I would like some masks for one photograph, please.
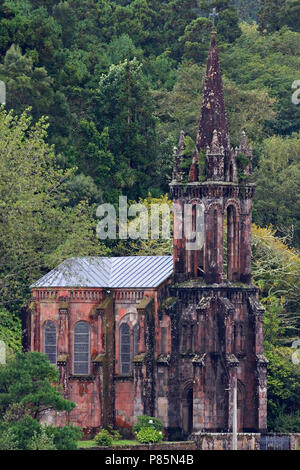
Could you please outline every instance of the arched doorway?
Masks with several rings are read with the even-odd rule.
[[[182,427],[184,434],[188,435],[192,432],[193,428],[193,389],[191,384],[190,386],[185,389],[183,393],[182,408]]]

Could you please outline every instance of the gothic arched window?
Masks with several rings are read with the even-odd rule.
[[[131,365],[131,339],[130,328],[128,324],[126,323],[122,323],[120,327],[120,373],[123,375],[127,375],[130,373]]]
[[[73,372],[76,375],[88,375],[90,371],[90,330],[88,322],[81,321],[76,324],[74,330],[74,349]]]
[[[56,328],[55,324],[51,321],[46,321],[44,327],[44,352],[47,356],[50,363],[56,365],[57,357],[57,341]]]

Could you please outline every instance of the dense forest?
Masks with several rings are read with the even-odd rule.
[[[300,106],[292,103],[293,82],[300,79],[300,0],[173,0],[169,1],[147,0],[0,0],[0,80],[5,82],[7,90],[6,106],[0,111],[0,250],[1,254],[0,283],[1,300],[0,335],[8,341],[12,353],[20,348],[20,313],[30,297],[29,284],[63,259],[74,254],[162,254],[171,252],[169,244],[163,242],[102,244],[95,237],[95,206],[103,201],[117,204],[119,195],[127,195],[129,200],[165,200],[172,172],[172,150],[178,139],[180,130],[185,129],[188,142],[194,142],[200,110],[203,81],[211,28],[209,13],[214,6],[219,16],[216,23],[232,146],[237,146],[243,128],[253,148],[256,189],[253,234],[253,273],[266,309],[266,353],[269,359],[269,428],[278,431],[300,431],[299,401],[300,397],[299,367],[291,362],[291,342],[299,336],[300,324],[300,254]]]

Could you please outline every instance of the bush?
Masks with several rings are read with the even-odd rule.
[[[113,441],[113,437],[111,435],[106,429],[103,429],[95,436],[94,440],[97,445],[104,446],[111,446]]]
[[[110,425],[109,427],[108,425],[107,430],[109,433],[113,438],[113,440],[117,440],[115,441],[121,440],[121,436],[122,437],[119,431],[118,430],[114,430]]]
[[[35,435],[41,434],[41,425],[34,419],[30,416],[26,415],[17,422],[8,423],[7,427],[11,430],[12,434],[16,437],[16,441],[19,449],[24,450],[28,449],[28,446]]]
[[[72,425],[68,425],[60,428],[52,426],[45,427],[47,436],[53,439],[54,444],[57,450],[77,450],[77,441],[83,437],[83,433],[80,428]]]
[[[7,429],[7,431],[2,433],[0,429],[0,451],[5,450],[17,450],[18,448],[18,444],[17,439],[15,435],[11,429]]]
[[[150,427],[145,427],[141,428],[137,435],[137,440],[141,443],[154,443],[159,442],[163,439],[163,435],[162,431],[158,431]]]
[[[39,435],[35,430],[32,438],[29,442],[27,446],[28,451],[29,450],[57,450],[55,444],[54,446],[53,438],[47,435],[45,429],[42,429]]]
[[[142,415],[137,417],[137,422],[133,427],[133,432],[138,433],[142,428],[146,428],[148,427],[157,431],[163,431],[163,426],[162,422],[158,418],[152,417],[146,415]]]

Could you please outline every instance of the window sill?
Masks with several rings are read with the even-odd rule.
[[[69,375],[69,380],[87,381],[94,381],[96,377],[95,375],[90,375],[91,374],[87,375]]]

